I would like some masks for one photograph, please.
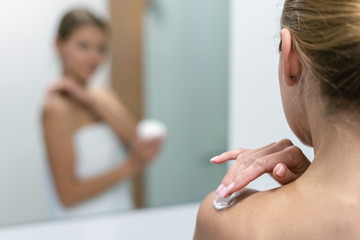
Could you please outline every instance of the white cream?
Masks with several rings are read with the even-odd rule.
[[[228,197],[224,198],[217,196],[213,202],[213,204],[216,210],[220,210],[228,208],[235,205],[239,200],[239,196],[241,195],[243,191],[241,190],[237,192],[235,192]]]
[[[149,140],[151,139],[160,137],[161,138],[165,138],[167,134],[167,129],[165,125],[161,122],[157,120],[147,119],[143,120],[137,125],[137,131],[138,137],[144,140]]]

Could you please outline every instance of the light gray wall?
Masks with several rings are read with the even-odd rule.
[[[107,10],[107,0],[20,0],[6,1],[2,0],[0,10],[0,27],[1,31],[0,44],[0,108],[1,112],[0,131],[0,225],[43,219],[47,218],[47,212],[44,194],[44,170],[43,165],[44,157],[42,145],[40,122],[40,106],[47,86],[59,76],[59,67],[53,46],[55,34],[59,19],[65,10],[73,6],[87,6],[106,16]],[[106,78],[108,72],[106,68],[99,72],[95,81],[99,82]]]
[[[284,138],[289,138],[296,144],[302,148],[310,159],[312,159],[312,152],[310,148],[303,146],[292,132],[288,126],[283,112],[278,83],[278,62],[279,60],[278,49],[280,29],[280,19],[283,1],[281,0],[265,0],[251,1],[231,0],[231,44],[230,57],[231,61],[230,74],[230,90],[229,145],[230,149],[241,147],[250,148],[256,148]],[[250,184],[249,187],[261,190],[270,189],[279,185],[267,175],[266,175]]]

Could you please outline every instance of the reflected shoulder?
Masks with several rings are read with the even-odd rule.
[[[43,119],[45,116],[45,118],[53,116],[70,116],[71,114],[71,104],[69,100],[64,97],[60,95],[54,95],[48,96],[45,100],[42,107],[42,111]]]

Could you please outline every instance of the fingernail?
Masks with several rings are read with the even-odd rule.
[[[227,192],[228,192],[232,191],[233,187],[234,189],[235,183],[234,182],[230,184],[227,188]]]
[[[225,186],[222,184],[220,185],[219,186],[217,189],[216,192],[217,193],[219,194]]]
[[[220,197],[224,198],[228,192],[227,187],[225,187],[220,191],[219,195]]]
[[[281,177],[284,177],[285,175],[285,170],[284,166],[280,165],[278,168],[278,170],[276,172],[277,175]]]
[[[217,161],[219,158],[219,156],[217,156],[213,157],[210,161],[211,162]]]

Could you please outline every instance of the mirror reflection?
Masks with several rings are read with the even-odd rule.
[[[61,20],[56,39],[56,49],[60,58],[62,73],[58,80],[50,87],[43,105],[43,129],[50,179],[53,183],[48,190],[51,195],[51,210],[54,217],[70,216],[110,211],[115,210],[132,209],[130,186],[127,180],[137,174],[150,163],[160,150],[163,138],[150,138],[145,141],[141,139],[136,135],[134,119],[126,108],[110,88],[88,88],[88,80],[105,56],[107,37],[107,27],[104,21],[86,10],[76,9],[66,13]]]
[[[213,166],[208,162],[214,155],[227,149],[227,131],[228,5],[227,1],[168,1],[164,0],[142,1],[109,1],[105,0],[53,1],[37,0],[33,1],[12,1],[0,10],[3,21],[4,36],[1,42],[1,81],[3,120],[1,141],[4,147],[1,153],[0,186],[4,194],[0,202],[0,225],[6,225],[124,211],[146,207],[154,207],[200,201],[214,188],[225,173],[225,166]]]

